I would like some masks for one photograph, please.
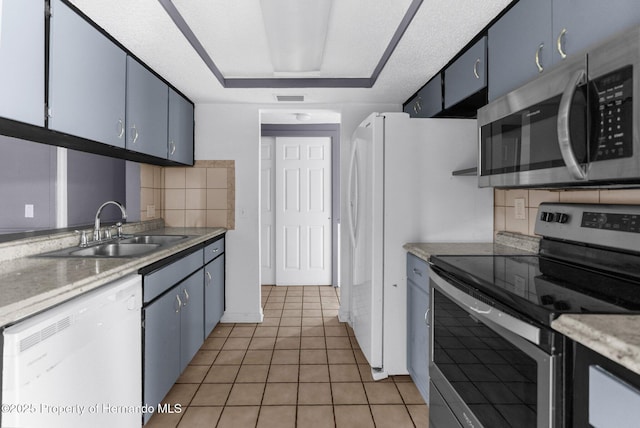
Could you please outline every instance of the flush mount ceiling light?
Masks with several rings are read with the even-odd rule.
[[[271,60],[275,72],[312,72],[320,70],[324,54],[325,43],[332,0],[260,0],[263,20],[267,37]]]
[[[298,121],[307,121],[311,119],[311,115],[307,113],[296,113],[295,116]]]

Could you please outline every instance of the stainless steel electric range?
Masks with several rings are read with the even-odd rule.
[[[551,328],[551,322],[562,314],[587,313],[625,314],[640,313],[640,206],[618,205],[544,204],[539,209],[534,232],[542,237],[538,255],[490,256],[431,256],[430,365],[430,428],[479,427],[555,428],[572,426],[571,397],[572,342]]]

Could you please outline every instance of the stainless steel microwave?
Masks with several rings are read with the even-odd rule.
[[[478,173],[480,187],[532,187],[595,186],[613,184],[640,184],[640,146],[639,133],[640,111],[640,26],[589,50],[584,54],[568,59],[549,72],[481,108],[478,112],[479,142]]]

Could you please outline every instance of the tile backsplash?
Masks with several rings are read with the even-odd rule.
[[[235,229],[235,160],[212,160],[206,161],[200,160],[195,162],[194,167],[161,167],[149,165],[141,165],[141,219],[145,220],[162,217],[168,227],[224,227],[228,229]]]
[[[595,189],[581,190],[565,189],[559,190],[517,189],[494,189],[494,232],[504,231],[533,236],[538,206],[543,202],[583,203],[598,204],[640,204],[640,189],[617,189],[613,190]],[[525,213],[525,219],[516,219],[516,199],[524,199]]]

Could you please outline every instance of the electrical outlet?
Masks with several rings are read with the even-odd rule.
[[[147,218],[151,218],[155,217],[155,205],[147,205]]]
[[[24,217],[27,218],[34,218],[34,205],[32,204],[25,204],[25,212]]]
[[[517,198],[514,200],[515,204],[515,219],[520,220],[525,220],[526,218],[525,198]]]

